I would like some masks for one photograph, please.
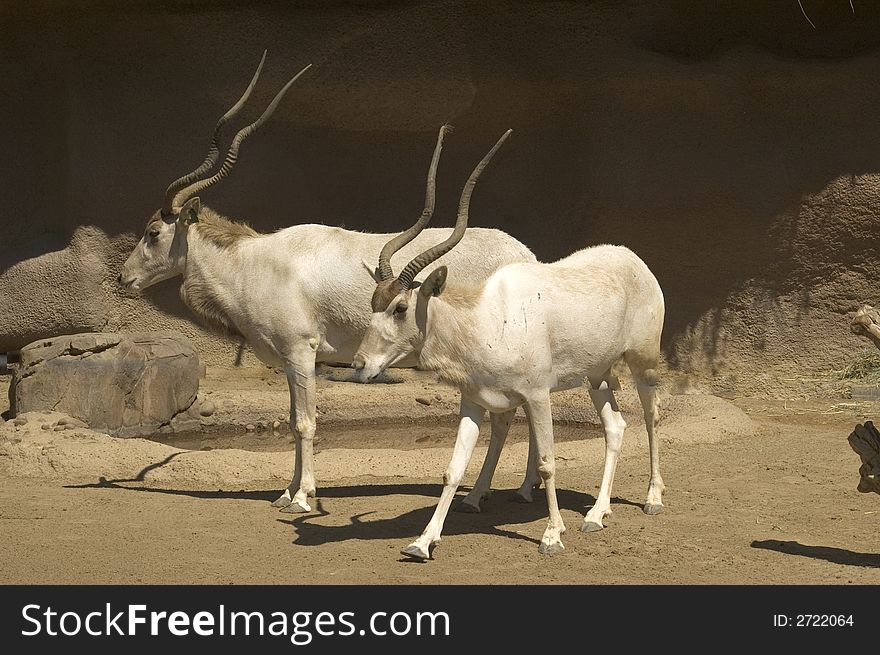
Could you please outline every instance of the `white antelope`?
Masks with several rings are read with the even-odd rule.
[[[413,294],[414,285],[396,280],[379,282],[372,296],[373,318],[353,363],[362,379],[370,379],[402,357],[417,353],[421,367],[434,371],[461,390],[460,422],[452,458],[444,476],[444,490],[431,520],[420,537],[401,552],[416,559],[428,559],[439,541],[445,517],[473,452],[484,412],[507,416],[523,405],[536,443],[539,475],[545,484],[550,518],[538,550],[549,555],[563,550],[561,535],[565,530],[557,502],[550,393],[590,383],[590,395],[603,424],[606,443],[605,467],[598,498],[584,519],[583,532],[602,529],[604,518],[611,514],[610,493],[625,424],[615,399],[612,366],[623,356],[633,374],[644,411],[649,442],[651,470],[645,512],[652,515],[661,511],[664,486],[659,471],[655,392],[665,305],[660,286],[647,266],[630,249],[607,245],[584,249],[554,263],[513,263],[502,267],[478,284],[466,280],[446,288],[447,266],[436,267]],[[448,240],[416,257],[406,268],[412,274],[424,268],[454,247],[466,234],[469,197],[482,170],[509,135],[508,130],[478,165],[463,189],[454,233]],[[498,458],[500,443],[490,457]]]
[[[230,221],[202,204],[196,194],[225,177],[236,162],[240,144],[268,119],[289,87],[308,67],[284,86],[258,120],[236,133],[222,167],[210,178],[200,179],[218,163],[220,129],[239,112],[255,86],[266,54],[241,99],[217,122],[207,158],[199,168],[173,182],[167,189],[164,205],[149,219],[143,236],[125,263],[117,281],[124,289],[139,290],[181,274],[181,296],[190,309],[212,328],[225,335],[246,341],[262,362],[285,370],[290,392],[290,423],[295,439],[296,458],[291,484],[273,504],[287,512],[310,512],[308,497],[316,495],[313,467],[313,440],[316,429],[316,362],[350,362],[370,322],[369,300],[376,280],[390,277],[390,258],[397,252],[407,259],[449,234],[449,230],[424,230],[434,208],[435,176],[445,130],[441,128],[429,171],[424,212],[413,228],[389,240],[389,234],[369,234],[321,225],[299,225],[262,235],[243,223]],[[473,230],[447,262],[468,271],[468,280],[483,280],[498,266],[517,261],[536,261],[529,249],[506,233],[492,229]],[[529,500],[532,487],[541,483],[532,464],[523,485],[523,497]],[[492,423],[502,440],[508,426],[499,419]],[[379,252],[380,267],[375,273],[363,262],[373,261]],[[415,358],[408,358],[401,366],[414,366]]]

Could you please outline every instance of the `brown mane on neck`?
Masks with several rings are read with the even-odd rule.
[[[199,221],[192,226],[197,229],[200,236],[222,249],[230,248],[243,240],[258,237],[259,233],[247,224],[230,220],[208,208],[203,206],[199,214]]]
[[[455,286],[449,285],[443,292],[442,297],[448,304],[459,307],[472,307],[476,305],[483,291],[483,286],[477,285],[459,285]]]

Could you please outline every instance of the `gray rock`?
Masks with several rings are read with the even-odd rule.
[[[216,406],[211,400],[207,400],[201,403],[199,410],[200,415],[204,417],[208,417],[212,415],[216,412]]]
[[[171,420],[170,427],[173,432],[184,432],[199,431],[201,428],[198,399],[192,403],[192,404],[187,410],[179,413]]]
[[[91,333],[55,337],[31,343],[21,350],[21,364],[15,372],[10,390],[12,414],[50,409],[67,414],[75,420],[59,420],[59,427],[90,427],[120,436],[134,436],[152,433],[169,424],[178,415],[191,407],[198,392],[199,368],[198,356],[187,338],[175,331],[146,333]]]

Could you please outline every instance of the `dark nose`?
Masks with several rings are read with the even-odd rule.
[[[354,357],[352,364],[353,368],[357,370],[362,370],[365,366],[365,359],[359,354]]]

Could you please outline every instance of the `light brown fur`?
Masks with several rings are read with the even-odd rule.
[[[469,286],[461,285],[453,287],[448,287],[444,290],[443,297],[448,304],[458,307],[475,307],[483,290],[483,287],[470,285]]]
[[[372,312],[382,312],[386,310],[390,304],[400,293],[404,291],[404,287],[397,277],[392,279],[378,282],[371,299]]]
[[[199,216],[199,221],[193,225],[202,237],[224,250],[231,247],[243,240],[258,237],[259,233],[247,224],[230,220],[213,211],[206,207],[202,207]]]
[[[202,206],[199,212],[199,220],[191,226],[198,230],[201,237],[222,249],[227,249],[235,245],[242,240],[261,236],[258,232],[245,223],[233,221],[219,214],[206,206]],[[160,211],[155,213],[148,223],[148,227],[155,222],[163,221]]]

